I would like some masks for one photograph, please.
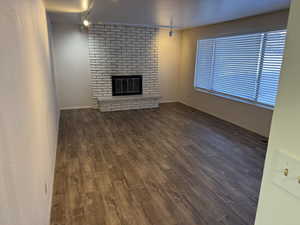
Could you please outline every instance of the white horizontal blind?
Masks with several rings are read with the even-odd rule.
[[[257,100],[258,102],[269,105],[275,105],[277,95],[282,64],[285,46],[286,36],[286,31],[277,31],[275,32],[270,32],[265,34],[264,41],[263,52],[262,69],[260,75],[260,79]]]
[[[205,89],[212,92],[220,93],[264,104],[274,106],[277,93],[281,67],[284,50],[286,31],[276,31],[274,32],[261,33],[246,35],[242,35],[210,39],[199,40],[198,45],[195,75],[195,87]]]
[[[258,74],[259,65],[258,59],[260,55],[261,43],[262,38],[261,34],[254,34],[250,35],[246,35],[222,38],[215,39],[216,47],[215,53],[214,76],[214,80],[213,84],[212,89],[219,92],[247,99],[254,99],[256,94],[256,82]]]
[[[196,69],[196,74],[202,74],[198,76],[195,76],[195,83],[199,85],[199,87],[206,89],[211,89],[211,84],[213,75],[212,72],[214,56],[215,39],[206,39],[204,40],[200,40],[198,43],[198,52],[196,62],[196,66],[195,71]]]

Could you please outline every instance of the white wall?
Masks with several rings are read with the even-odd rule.
[[[55,97],[54,82],[50,68],[46,14],[42,0],[28,0],[24,1],[14,0],[0,0],[0,7],[0,85],[0,225],[49,225],[52,190],[58,127],[57,126],[58,116]]]
[[[269,136],[269,130],[272,117],[272,111],[247,104],[238,102],[198,91],[193,88],[196,50],[197,46],[197,40],[204,38],[208,38],[231,34],[236,34],[249,33],[279,29],[283,29],[286,27],[288,16],[288,10],[269,14],[223,23],[201,27],[184,30],[182,33],[181,58],[180,85],[179,91],[180,101],[181,102],[188,105],[245,128],[265,136]]]
[[[81,31],[79,25],[67,24],[52,24],[53,32],[53,48],[55,71],[56,82],[59,105],[60,109],[73,108],[90,107],[92,104],[91,96],[90,77],[91,79],[88,58],[88,43],[87,34],[85,31]]]
[[[91,90],[90,83],[90,71],[88,57],[88,48],[87,33],[80,30],[78,25],[64,24],[53,23],[54,52],[57,89],[60,108],[76,108],[92,106]],[[161,30],[159,34],[160,66],[160,81],[162,102],[173,102],[178,100],[179,70],[181,32],[177,32],[171,39],[168,35],[169,30]]]
[[[299,57],[300,47],[299,43],[300,37],[299,23],[300,19],[300,1],[292,1],[291,11],[288,28],[288,34],[286,50],[284,62],[281,77],[279,95],[273,118],[267,156],[264,173],[256,221],[256,225],[299,225],[300,223],[299,215],[300,209],[300,199],[279,188],[272,183],[272,174],[274,170],[275,157],[275,152],[279,150],[295,156],[300,160],[299,140],[300,136],[299,128],[300,126],[300,103],[299,101],[300,91],[299,87],[300,83],[300,78],[299,74],[300,68]],[[295,180],[296,185],[296,178],[290,178]]]

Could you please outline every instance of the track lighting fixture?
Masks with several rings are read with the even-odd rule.
[[[85,27],[89,27],[91,23],[87,18],[83,20],[83,24]]]
[[[88,28],[92,23],[89,18],[89,16],[94,5],[94,0],[91,0],[89,6],[87,10],[82,16],[82,23],[83,27]]]

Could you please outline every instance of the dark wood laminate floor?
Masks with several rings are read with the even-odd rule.
[[[60,133],[56,167],[52,214],[52,225],[212,225],[253,225],[255,216],[265,155],[266,147],[262,137],[223,121],[183,105],[177,104],[163,104],[160,109],[101,113],[93,109],[65,111],[61,113]]]

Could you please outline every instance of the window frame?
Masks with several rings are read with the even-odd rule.
[[[214,96],[215,96],[227,99],[233,101],[242,103],[250,105],[253,105],[262,108],[272,110],[274,110],[274,106],[261,103],[247,99],[241,97],[235,96],[234,96],[227,94],[211,90],[203,88],[197,87],[194,86],[194,90],[207,94]]]
[[[273,110],[276,104],[276,102],[274,106],[272,105],[262,103],[257,101],[258,97],[258,90],[256,90],[256,94],[255,100],[252,100],[241,97],[228,94],[209,89],[198,87],[197,88],[198,71],[199,49],[199,44],[200,40],[214,40],[220,38],[233,37],[246,35],[257,34],[263,34],[262,37],[264,39],[266,38],[266,34],[270,32],[273,32],[286,31],[286,28],[281,28],[277,29],[268,31],[258,32],[239,34],[233,34],[214,37],[209,38],[205,38],[197,40],[196,56],[195,65],[194,76],[194,80],[193,84],[194,90],[219,97],[220,97],[234,101],[252,105],[266,109]],[[258,80],[260,80],[261,74],[262,76],[261,71],[263,63],[264,53],[259,59],[258,57],[259,63],[259,69]],[[264,52],[265,45],[265,41],[266,40],[262,41],[262,51]],[[259,88],[260,83],[258,83],[256,89],[260,89]],[[284,54],[283,56],[283,60],[282,64],[284,61]],[[211,60],[214,61],[214,59]],[[277,94],[278,96],[278,91]]]

